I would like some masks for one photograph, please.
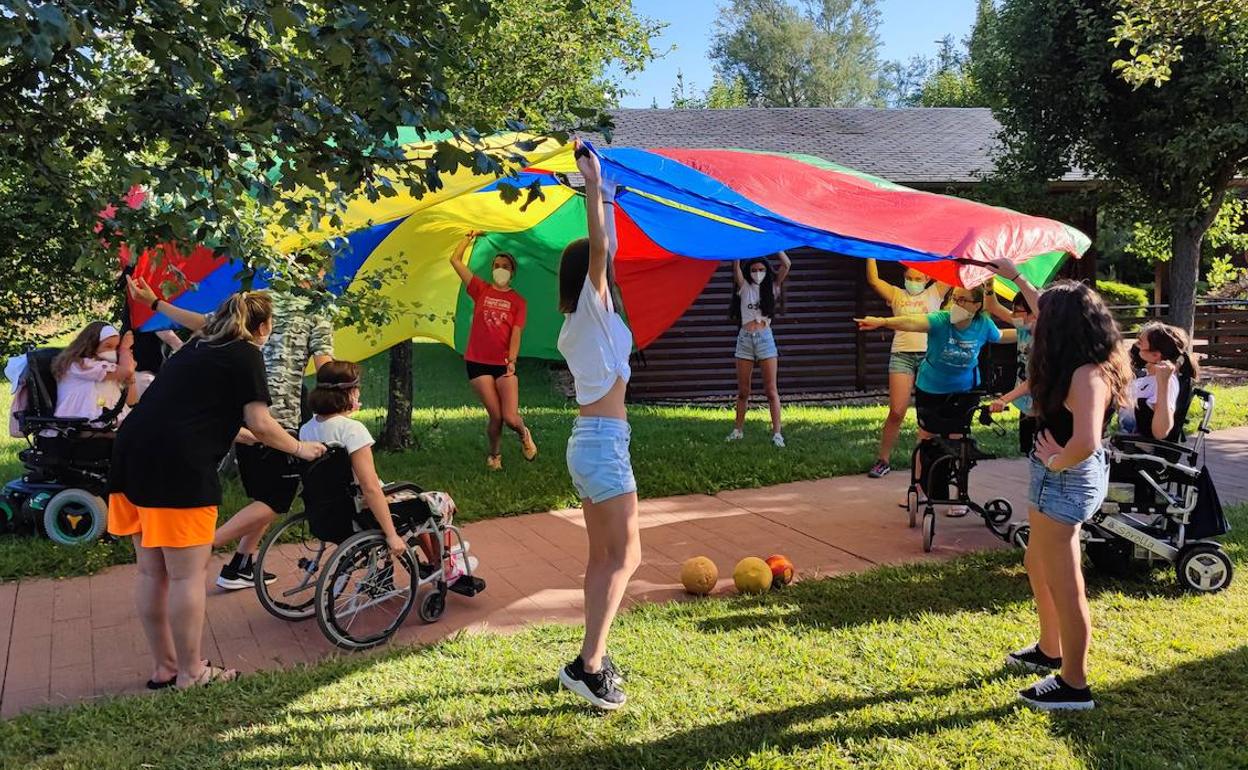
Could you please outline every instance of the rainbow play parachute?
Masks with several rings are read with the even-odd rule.
[[[804,246],[853,257],[903,261],[946,283],[973,286],[989,278],[987,270],[964,261],[1009,256],[1035,284],[1045,284],[1068,256],[1080,256],[1090,244],[1086,236],[1064,224],[958,198],[911,190],[811,156],[732,150],[598,148],[605,174],[627,188],[617,199],[617,273],[628,321],[642,349],[674,323],[702,290],[720,260],[746,258]],[[339,295],[354,283],[398,271],[402,279],[387,281],[380,291],[419,309],[378,330],[341,329],[335,337],[336,355],[358,361],[411,337],[429,337],[464,350],[472,307],[447,259],[466,231],[483,230],[468,260],[472,270],[486,276],[494,253],[504,250],[516,256],[519,266],[512,286],[528,300],[528,318],[521,355],[557,359],[556,336],[562,320],[556,302],[558,260],[565,244],[585,234],[584,197],[567,182],[576,169],[571,147],[547,141],[528,154],[529,166],[502,182],[523,187],[538,182],[545,196],[527,203],[504,203],[497,180],[464,170],[444,177],[444,187],[417,200],[407,195],[351,202],[339,230],[285,235],[277,245],[288,249],[309,238],[344,237],[347,243],[327,280],[329,291]],[[166,298],[178,307],[207,312],[238,287],[238,267],[202,247],[184,255],[168,247],[141,256],[134,270],[154,286],[182,285]],[[149,331],[169,324],[143,307],[131,307],[133,326]],[[433,152],[432,144],[405,144],[409,153]]]

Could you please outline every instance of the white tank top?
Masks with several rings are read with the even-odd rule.
[[[631,333],[623,320],[614,310],[611,292],[607,291],[605,304],[587,275],[579,297],[576,312],[565,315],[565,320],[559,334],[557,348],[566,361],[574,379],[576,398],[579,405],[589,405],[605,397],[619,379],[627,382],[632,374],[628,359],[634,342]]]

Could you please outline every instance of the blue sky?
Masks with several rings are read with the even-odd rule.
[[[713,69],[706,55],[720,0],[633,0],[634,7],[641,15],[668,23],[661,37],[654,41],[655,50],[661,52],[675,47],[626,84],[633,93],[621,100],[624,107],[650,107],[654,98],[662,108],[670,105],[671,92],[678,70],[683,72],[687,83],[692,82],[701,89],[712,83]],[[936,49],[935,42],[947,34],[953,34],[959,41],[969,32],[974,20],[976,0],[877,0],[882,19],[879,30],[882,44],[880,54],[883,60],[907,60],[918,54],[933,56]]]

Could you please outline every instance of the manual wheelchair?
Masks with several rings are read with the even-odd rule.
[[[257,599],[270,613],[287,620],[303,620],[315,616],[322,632],[337,647],[359,651],[382,644],[398,630],[414,606],[425,623],[437,622],[445,611],[448,591],[472,598],[486,589],[486,582],[472,573],[468,544],[450,520],[449,511],[436,510],[431,500],[453,505],[445,494],[428,492],[407,481],[383,486],[398,533],[408,544],[408,550],[397,559],[390,556],[384,537],[361,497],[353,478],[349,455],[341,447],[331,447],[323,457],[308,464],[301,473],[304,511],[287,517],[267,534],[256,557],[256,574],[272,573],[273,580],[256,580]],[[453,554],[461,556],[466,574],[453,583],[447,583],[447,559]],[[419,544],[435,542],[436,561],[426,557]]]

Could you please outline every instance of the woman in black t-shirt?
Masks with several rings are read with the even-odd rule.
[[[167,356],[166,350],[174,353],[182,347],[183,342],[171,329],[154,332],[135,332],[133,351],[135,362],[135,392],[136,399],[142,396],[159,372]]]
[[[160,374],[118,432],[110,472],[108,530],[115,536],[133,536],[139,572],[136,600],[156,665],[148,688],[187,687],[238,676],[235,671],[209,666],[199,657],[204,615],[206,577],[221,496],[217,467],[244,424],[259,442],[309,461],[324,452],[323,445],[300,442],[288,435],[270,415],[265,369],[260,349],[272,331],[272,305],[267,293],[240,293],[226,299],[200,337],[162,365]]]

